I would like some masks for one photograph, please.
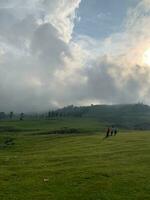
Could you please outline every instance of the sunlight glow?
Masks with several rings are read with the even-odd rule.
[[[143,55],[143,60],[144,64],[149,65],[150,67],[150,48],[146,50]]]

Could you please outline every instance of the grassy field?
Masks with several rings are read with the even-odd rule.
[[[97,121],[86,119],[65,119],[63,120],[40,121],[6,122],[0,122],[0,200],[76,200],[150,200],[150,132],[121,131],[117,136],[104,139],[104,126]],[[81,133],[75,134],[48,134],[55,130],[61,130],[63,127],[79,129]]]

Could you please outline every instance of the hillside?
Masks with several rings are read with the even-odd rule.
[[[106,122],[110,123],[115,124],[120,127],[126,128],[137,129],[150,129],[150,106],[142,104],[128,104],[124,105],[93,105],[85,107],[79,107],[69,106],[62,109],[57,110],[56,112],[61,113],[61,115],[67,116],[84,117],[95,118],[101,121],[102,122]]]
[[[120,128],[130,129],[141,130],[150,130],[150,106],[142,104],[125,104],[123,105],[101,105],[81,106],[79,107],[71,105],[60,109],[52,110],[42,113],[39,114],[35,113],[29,114],[31,113],[25,113],[17,114],[12,112],[8,113],[0,112],[0,120],[3,121],[22,120],[48,120],[65,119],[76,118],[81,120],[81,117],[84,121],[84,119],[88,119],[92,120],[93,119],[99,122],[100,123],[114,125]],[[12,115],[10,114],[13,113]]]

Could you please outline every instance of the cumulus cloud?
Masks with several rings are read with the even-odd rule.
[[[56,105],[56,101],[54,98],[55,94],[54,78],[55,71],[64,67],[65,57],[71,57],[71,51],[68,42],[71,38],[73,26],[73,20],[75,16],[75,10],[78,6],[80,2],[79,0],[71,1],[65,1],[61,0],[57,1],[35,0],[26,1],[26,2],[18,0],[12,1],[0,1],[0,23],[1,27],[0,34],[0,87],[1,95],[0,93],[1,100],[0,105],[0,109],[6,111],[12,110],[19,111],[36,111],[47,109]]]
[[[143,0],[134,8],[128,10],[127,16],[122,25],[122,30],[102,40],[79,35],[73,38],[74,20],[76,17],[76,9],[79,7],[81,0],[59,0],[55,1],[43,0],[28,0],[24,2],[23,0],[1,0],[0,3],[0,100],[0,110],[7,111],[13,110],[18,112],[25,111],[42,111],[56,106],[60,107],[69,104],[73,104],[84,105],[88,103],[127,103],[141,101],[149,103],[150,79],[150,67],[143,60],[143,54],[146,49],[150,48],[150,36],[149,32],[150,26],[150,11],[149,0]]]
[[[129,10],[126,18],[122,27],[122,31],[111,35],[103,41],[99,41],[93,42],[93,48],[91,48],[91,40],[89,49],[91,49],[91,55],[93,51],[95,56],[89,62],[89,68],[85,69],[85,73],[87,77],[87,87],[89,98],[98,99],[105,103],[128,103],[142,101],[149,104],[149,100],[150,94],[149,95],[150,70],[150,66],[143,61],[143,55],[146,50],[150,48],[150,35],[149,31],[150,27],[150,6],[149,1],[141,1],[136,7]],[[86,46],[87,44],[87,38],[86,40]]]

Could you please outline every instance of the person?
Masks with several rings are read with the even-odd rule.
[[[106,133],[106,137],[109,137],[110,130],[109,126]]]
[[[111,131],[111,136],[113,136],[114,130],[114,126],[112,126]]]
[[[115,126],[114,130],[114,134],[116,137],[117,133],[117,128]]]

